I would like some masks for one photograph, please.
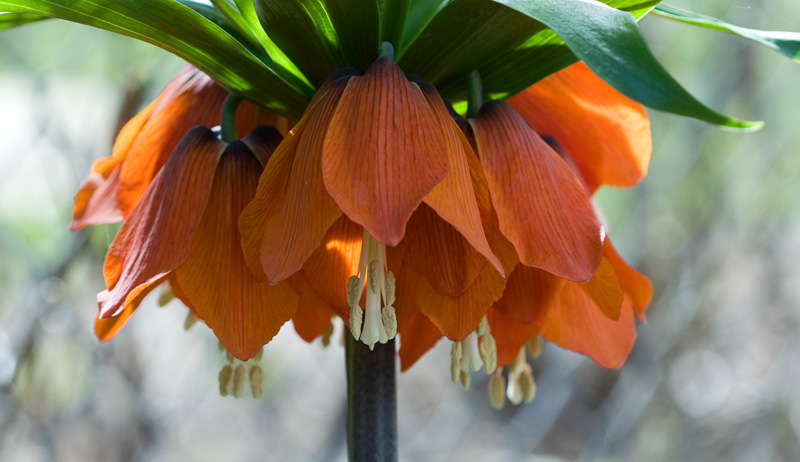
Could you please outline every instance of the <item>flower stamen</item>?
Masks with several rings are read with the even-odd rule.
[[[365,228],[362,237],[362,243],[358,274],[350,277],[347,288],[347,301],[351,309],[350,316],[350,329],[354,338],[366,344],[372,349],[375,343],[385,343],[396,336],[397,322],[396,313],[392,305],[395,300],[395,277],[387,268],[385,246],[376,241]],[[366,290],[365,305],[363,312],[359,301]]]

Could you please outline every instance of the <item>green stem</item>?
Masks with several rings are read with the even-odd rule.
[[[240,97],[234,94],[230,94],[223,105],[221,117],[221,140],[227,143],[230,143],[238,139],[235,122],[235,117],[238,107],[242,100]]]
[[[483,93],[481,77],[478,70],[474,70],[469,77],[469,90],[468,99],[467,118],[473,118],[477,116],[479,110],[483,103]]]
[[[348,458],[349,462],[392,462],[398,460],[397,445],[397,434],[395,344],[394,338],[385,344],[376,344],[373,351],[363,343],[354,339],[347,331],[345,348],[348,391],[348,419],[347,426]]]
[[[394,59],[394,50],[392,44],[388,42],[381,42],[379,50],[379,58],[383,58],[385,57],[393,61]]]

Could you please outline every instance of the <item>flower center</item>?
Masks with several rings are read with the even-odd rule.
[[[358,274],[350,277],[348,281],[347,292],[347,301],[351,309],[350,316],[350,330],[356,340],[360,340],[372,349],[375,343],[385,343],[396,336],[397,324],[396,314],[392,305],[395,300],[395,279],[393,273],[387,270],[385,245],[379,243],[364,228],[362,238],[362,243]],[[366,289],[365,308],[362,313],[360,301]]]

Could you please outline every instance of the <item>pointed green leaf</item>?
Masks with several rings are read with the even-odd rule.
[[[744,121],[729,117],[705,106],[684,89],[660,64],[649,49],[632,14],[589,0],[494,0],[541,22],[551,28],[570,48],[575,55],[584,62],[599,76],[627,96],[651,108],[695,118],[736,130],[752,130],[760,128],[763,123]]]
[[[316,87],[336,69],[352,65],[363,72],[377,57],[379,45],[379,13],[377,0],[254,0],[256,12],[263,28],[274,42]]]
[[[656,8],[654,13],[660,16],[689,24],[728,32],[762,44],[800,63],[800,32],[768,31],[746,28],[733,25],[712,17],[703,15],[674,6],[662,3]]]
[[[211,21],[184,5],[172,0],[115,0],[111,8],[107,2],[96,0],[0,0],[0,10],[49,16],[55,17],[104,29],[154,44],[187,60],[208,74],[227,89],[290,118],[298,118],[305,108],[310,89],[289,75],[279,75],[233,37]]]
[[[26,13],[4,13],[0,12],[0,30],[11,28],[47,19],[50,19],[46,16]]]

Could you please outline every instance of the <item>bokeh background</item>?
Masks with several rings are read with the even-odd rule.
[[[616,245],[624,256],[652,279],[656,294],[627,365],[611,372],[577,355],[548,344],[533,365],[539,392],[532,404],[495,411],[488,403],[485,378],[476,373],[468,392],[449,382],[449,345],[442,343],[399,379],[400,460],[415,461],[711,461],[800,461],[800,66],[778,54],[731,35],[648,16],[641,25],[655,53],[678,80],[707,103],[739,117],[766,121],[766,128],[754,134],[732,133],[676,116],[651,112],[654,152],[648,177],[630,190],[603,189],[598,195]],[[102,289],[101,262],[116,228],[110,225],[72,234],[67,231],[72,195],[95,158],[109,154],[113,135],[123,121],[150,100],[181,66],[181,61],[149,45],[100,31],[53,20],[0,32],[0,461],[165,461],[344,460],[345,386],[343,348],[336,340],[329,348],[302,342],[288,324],[264,353],[265,391],[262,399],[219,397],[216,374],[226,361],[205,326],[182,329],[187,310],[175,301],[160,309],[151,296],[115,339],[101,346],[92,333],[96,293]],[[745,26],[778,30],[800,30],[800,2],[789,0],[715,0],[698,3],[685,0],[673,2]]]

